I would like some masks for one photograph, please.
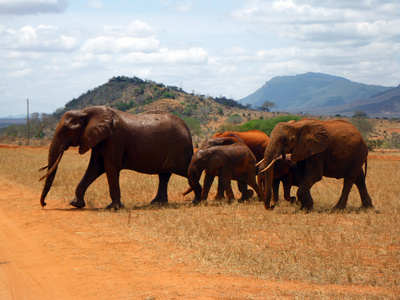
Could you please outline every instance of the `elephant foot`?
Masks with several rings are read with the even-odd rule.
[[[249,189],[244,193],[243,193],[241,198],[237,201],[240,203],[244,203],[247,199],[248,200],[254,196],[254,191]]]
[[[220,200],[224,199],[224,195],[216,194],[213,200]]]
[[[293,196],[291,196],[289,200],[292,205],[297,204],[300,202],[296,200],[298,199],[297,198]]]
[[[121,203],[118,204],[112,203],[110,204],[105,208],[109,210],[115,209],[113,210],[123,209],[124,207],[125,206]]]
[[[75,198],[70,202],[70,206],[71,205],[77,208],[81,208],[85,207],[85,203],[84,200],[78,200]]]
[[[200,200],[194,199],[192,202],[193,205],[199,205],[203,203],[206,203],[206,200]]]
[[[337,205],[334,206],[334,210],[344,210],[345,208],[345,206],[337,204]]]
[[[168,199],[162,199],[157,198],[153,199],[150,203],[152,205],[164,205],[168,203]]]

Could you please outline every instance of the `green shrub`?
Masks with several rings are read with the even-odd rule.
[[[269,135],[274,127],[279,123],[282,122],[287,122],[291,120],[299,120],[302,118],[301,117],[294,115],[282,115],[274,118],[264,119],[255,119],[248,122],[247,122],[237,128],[241,131],[256,130],[260,130],[264,132]]]

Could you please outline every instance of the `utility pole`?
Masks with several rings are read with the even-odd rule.
[[[27,144],[28,146],[30,142],[29,138],[30,134],[29,121],[29,99],[27,99]]]

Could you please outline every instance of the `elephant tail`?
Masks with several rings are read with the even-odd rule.
[[[365,178],[367,175],[367,163],[368,159],[366,157],[365,164]]]
[[[185,196],[191,192],[194,190],[192,189],[194,188],[190,187],[183,193],[183,196]]]

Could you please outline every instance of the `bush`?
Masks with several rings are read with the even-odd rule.
[[[264,132],[269,136],[272,130],[276,125],[277,124],[281,122],[287,122],[292,120],[296,120],[296,121],[301,119],[301,117],[293,115],[284,115],[273,118],[265,119],[255,119],[245,123],[237,128],[242,131],[255,130],[260,130]]]
[[[370,132],[372,132],[374,128],[374,124],[368,119],[365,117],[361,116],[357,116],[350,119],[350,123],[352,123],[360,132],[365,140],[366,140]]]
[[[201,124],[200,126],[201,121],[199,119],[190,117],[183,117],[182,119],[185,121],[188,126],[190,131],[192,135],[200,135],[202,131],[201,130]]]
[[[226,121],[227,123],[234,124],[238,124],[242,122],[243,122],[243,118],[239,115],[238,114],[234,114],[229,117],[228,118]]]

